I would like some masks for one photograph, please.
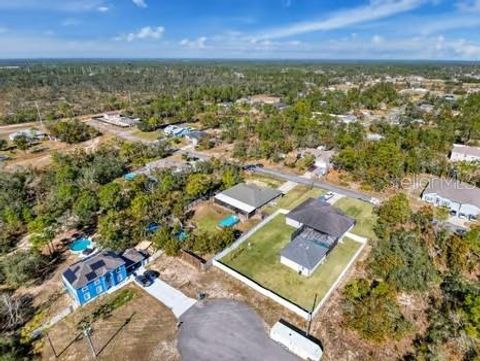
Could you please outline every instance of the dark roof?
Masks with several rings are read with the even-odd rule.
[[[329,248],[324,244],[315,240],[304,237],[297,237],[289,243],[281,252],[281,256],[286,258],[310,270],[314,269],[317,264],[327,255]]]
[[[253,207],[258,208],[262,206],[283,194],[281,192],[275,189],[265,187],[261,187],[254,184],[249,184],[241,183],[220,193],[222,194],[240,201]]]
[[[319,199],[310,198],[288,213],[287,217],[313,229],[331,236],[336,239],[340,237],[354,225],[355,220],[345,215],[342,211]]]
[[[64,278],[75,288],[80,288],[85,286],[92,281],[125,264],[124,259],[112,251],[103,251],[89,258],[85,259],[73,264],[65,271],[63,273]]]
[[[441,178],[431,180],[423,192],[423,194],[428,194],[433,193],[437,194],[442,197],[459,203],[466,204],[470,204],[476,206],[480,208],[480,189],[470,184],[462,182],[452,179],[447,179]]]
[[[133,248],[130,248],[123,252],[121,256],[124,260],[126,264],[127,268],[128,267],[132,265],[144,261],[147,257],[148,259],[148,255],[144,254],[144,253]]]

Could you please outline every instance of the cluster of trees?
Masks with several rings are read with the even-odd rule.
[[[187,249],[197,249],[201,252],[222,247],[222,240],[209,235],[201,240],[201,235],[192,233],[189,237],[189,241],[179,244],[185,240],[178,236],[180,231],[189,228],[190,206],[194,201],[208,196],[217,190],[230,187],[241,181],[241,171],[239,167],[216,160],[198,163],[194,170],[178,173],[167,170],[157,172],[153,175],[154,181],[145,177],[137,177],[134,181],[113,182],[102,187],[99,193],[101,214],[98,219],[99,242],[102,246],[117,250],[121,250],[133,246],[150,235],[157,246],[172,255],[176,254],[181,246]],[[152,235],[148,231],[148,226],[153,224],[161,229]],[[208,246],[199,246],[203,242]]]
[[[96,130],[96,129],[77,119],[73,119],[71,120],[67,120],[55,122],[49,125],[48,128],[49,131],[52,136],[61,140],[62,141],[70,144],[83,142],[92,139],[102,134]]]
[[[471,72],[472,66],[459,64],[418,66],[413,64],[346,64],[290,63],[286,64],[262,62],[188,62],[138,61],[125,63],[85,61],[81,62],[39,62],[19,63],[20,69],[0,69],[0,78],[4,79],[0,86],[4,101],[1,105],[4,113],[0,115],[0,123],[18,123],[38,120],[37,105],[43,119],[52,120],[119,109],[127,110],[145,119],[147,128],[172,120],[187,120],[210,103],[231,101],[254,94],[268,93],[282,96],[289,104],[298,99],[300,94],[306,94],[315,86],[326,86],[348,82],[362,83],[372,77],[403,76],[413,74],[450,80],[452,90],[462,84],[457,79]],[[382,84],[373,86],[360,97],[353,92],[347,101],[341,93],[331,93],[329,104],[335,104],[335,111],[349,111],[353,103],[361,101],[367,107],[375,107],[381,102],[396,102],[396,97],[389,85]]]
[[[58,231],[65,227],[90,225],[95,223],[100,206],[99,192],[103,186],[126,173],[131,167],[142,165],[147,161],[167,154],[165,146],[161,143],[154,145],[133,144],[126,142],[113,142],[102,147],[95,152],[78,151],[72,154],[54,154],[51,167],[40,173],[34,173],[30,171],[21,171],[13,173],[0,172],[0,222],[2,230],[0,234],[0,252],[8,252],[28,230],[31,236],[31,241],[38,246],[49,246],[50,241]]]
[[[480,319],[479,315],[480,289],[475,281],[480,273],[479,261],[480,239],[480,228],[474,228],[462,236],[450,233],[445,229],[436,227],[433,223],[433,210],[429,207],[425,207],[416,212],[412,212],[405,194],[398,194],[382,204],[377,210],[378,222],[375,230],[378,239],[373,246],[372,254],[367,266],[367,277],[355,280],[345,287],[344,313],[346,324],[357,331],[364,338],[378,342],[401,338],[408,334],[416,337],[413,343],[414,351],[404,359],[473,359],[480,356],[478,349],[480,342]],[[427,316],[429,324],[426,332],[416,334],[415,319],[406,319],[402,313],[398,301],[399,295],[417,297],[428,300]]]

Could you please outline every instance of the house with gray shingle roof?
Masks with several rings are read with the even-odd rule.
[[[470,184],[458,181],[459,180],[439,178],[431,180],[422,193],[421,198],[425,201],[436,206],[448,208],[452,216],[456,216],[462,219],[467,219],[472,220],[477,219],[480,214],[480,189]]]
[[[106,250],[79,261],[71,265],[63,272],[62,277],[63,282],[67,290],[75,301],[81,305],[87,303],[111,289],[126,281],[133,271],[145,262],[149,255],[133,249],[128,249],[122,254],[118,254],[112,251]]]
[[[299,273],[309,277],[326,258],[329,253],[343,237],[354,225],[355,221],[337,209],[322,200],[310,198],[288,213],[286,217],[286,223],[296,229],[291,238],[291,242],[281,251],[280,258],[281,263],[293,269]]]
[[[245,218],[249,218],[253,216],[257,210],[281,196],[283,193],[278,190],[266,187],[262,187],[252,184],[241,183],[218,194],[214,198],[214,202],[233,211],[238,214],[244,216]]]

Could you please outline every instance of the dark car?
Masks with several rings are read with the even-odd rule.
[[[144,272],[143,276],[144,276],[151,281],[154,282],[155,279],[159,277],[159,275],[160,275],[158,271],[150,270],[148,270]]]
[[[153,284],[153,281],[143,275],[139,275],[135,277],[135,281],[140,285],[143,287],[148,287]]]

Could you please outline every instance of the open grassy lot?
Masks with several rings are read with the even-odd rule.
[[[269,177],[265,175],[254,173],[250,173],[245,175],[245,181],[249,183],[254,183],[260,186],[270,187],[273,188],[277,188],[285,182],[275,178]]]
[[[296,207],[309,198],[316,198],[326,193],[322,189],[299,185],[291,190],[284,196],[276,200],[275,205],[267,207],[265,210],[268,213],[272,213],[276,210],[281,208],[290,210]]]
[[[254,280],[258,283],[282,296],[308,310],[312,308],[315,294],[318,293],[318,300],[322,299],[354,255],[362,244],[349,239],[344,239],[343,243],[337,245],[327,258],[326,262],[319,267],[312,276],[306,277],[299,275],[291,269],[280,263],[280,251],[288,244],[293,228],[285,224],[285,215],[279,215],[254,234],[236,250],[224,257],[221,261],[231,267]]]
[[[357,222],[355,226],[352,231],[352,233],[372,239],[376,237],[373,229],[376,223],[376,216],[374,213],[374,206],[366,202],[351,198],[345,197],[334,203],[334,206],[344,211],[348,215],[356,219]]]
[[[93,359],[86,340],[81,334],[78,323],[83,319],[92,319],[92,340],[99,359],[104,360],[160,360],[176,361],[180,359],[176,349],[176,320],[172,312],[166,307],[142,290],[133,285],[129,285],[115,292],[76,310],[74,313],[49,329],[49,335],[56,350],[62,360],[89,360]],[[56,360],[52,350],[47,340],[43,340],[43,349],[41,355],[41,360]]]
[[[132,129],[131,134],[142,139],[144,139],[148,141],[155,141],[159,139],[160,138],[164,137],[164,133],[163,132],[158,130],[150,132],[144,132],[138,129]]]

